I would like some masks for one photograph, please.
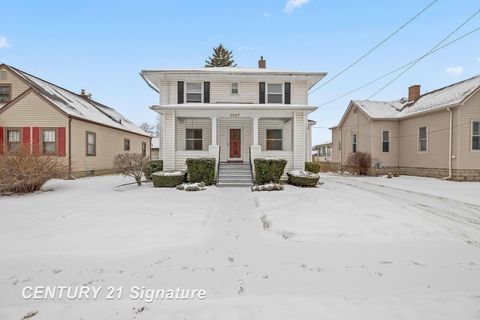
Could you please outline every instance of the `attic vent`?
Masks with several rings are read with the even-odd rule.
[[[7,72],[5,71],[0,71],[0,80],[7,80]]]
[[[407,102],[408,101],[406,97],[402,97],[400,101],[402,104]]]

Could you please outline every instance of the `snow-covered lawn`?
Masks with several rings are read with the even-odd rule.
[[[20,319],[30,311],[39,311],[32,319],[298,319],[472,319],[480,317],[480,184],[447,182],[432,179],[405,177],[391,179],[347,177],[321,175],[322,185],[317,188],[299,188],[288,185],[284,191],[268,192],[251,192],[246,188],[209,188],[198,193],[131,185],[115,187],[130,181],[117,175],[68,181],[53,181],[46,186],[51,191],[25,196],[0,198],[0,319]],[[207,299],[192,301],[157,301],[152,303],[130,299],[125,294],[121,300],[107,300],[101,294],[98,300],[22,300],[21,293],[23,286],[74,286],[78,285],[123,287],[142,286],[153,289],[188,288],[207,290]]]

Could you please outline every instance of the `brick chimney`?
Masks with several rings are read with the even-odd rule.
[[[417,100],[420,96],[420,85],[413,85],[408,88],[408,102],[413,102]]]
[[[86,96],[86,92],[85,89],[81,89],[80,96],[85,97]]]
[[[92,94],[88,93],[90,94],[87,94],[85,89],[81,89],[80,96],[85,99],[91,100],[92,96]]]
[[[258,62],[258,68],[265,69],[266,67],[266,60],[264,60],[263,56],[261,56],[259,61]]]

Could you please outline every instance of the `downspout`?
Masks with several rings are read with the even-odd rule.
[[[448,110],[450,115],[449,126],[449,161],[448,159],[449,167],[449,175],[446,177],[442,178],[442,180],[448,180],[452,178],[452,159],[453,133],[453,110],[449,107],[447,107],[447,112]]]
[[[68,118],[68,135],[69,139],[68,144],[68,174],[69,178],[72,178],[71,173],[72,173],[72,169],[71,152],[72,149],[71,144],[72,139],[71,138],[71,126],[72,118],[70,115]]]

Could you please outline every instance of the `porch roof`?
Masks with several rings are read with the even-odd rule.
[[[199,110],[206,111],[210,110],[214,111],[219,110],[225,110],[232,111],[230,110],[245,111],[256,111],[254,110],[263,111],[305,111],[310,112],[314,111],[318,108],[314,106],[294,104],[220,104],[222,103],[215,104],[193,103],[189,103],[185,104],[179,104],[157,105],[152,105],[150,108],[155,111],[168,111],[179,110],[192,111]]]

